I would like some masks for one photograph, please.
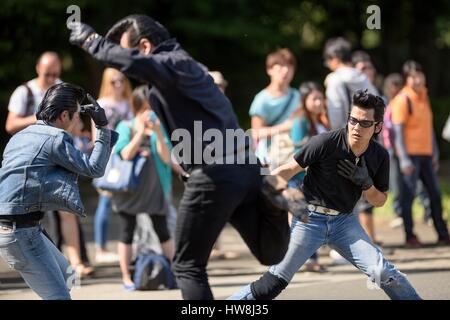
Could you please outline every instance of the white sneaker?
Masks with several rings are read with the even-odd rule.
[[[118,254],[111,252],[108,252],[104,253],[97,253],[95,257],[96,262],[99,263],[114,263],[119,262],[119,258]]]
[[[332,260],[332,263],[336,265],[340,265],[349,264],[350,262],[340,255],[336,250],[332,249],[329,255]]]
[[[389,227],[395,229],[395,228],[399,228],[403,226],[403,219],[400,217],[398,217],[394,219],[389,223]]]

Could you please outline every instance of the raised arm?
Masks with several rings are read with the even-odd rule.
[[[66,132],[63,132],[56,137],[52,143],[52,151],[50,157],[54,163],[65,168],[69,171],[89,177],[95,178],[103,176],[110,155],[111,149],[117,139],[118,135],[116,132],[103,128],[99,128],[97,131],[97,137],[94,144],[94,148],[90,156],[87,155],[74,147],[72,139]]]
[[[77,23],[72,25],[70,40],[71,43],[79,46],[90,54],[96,59],[111,67],[118,69],[123,73],[142,82],[163,85],[171,81],[171,77],[163,63],[168,59],[162,54],[141,54],[137,48],[129,49],[123,48],[119,45],[110,41],[99,35],[89,26],[83,23]]]

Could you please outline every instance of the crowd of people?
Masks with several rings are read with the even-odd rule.
[[[144,15],[131,15],[117,22],[104,38],[86,24],[78,23],[71,28],[70,41],[106,65],[96,100],[79,87],[61,81],[61,62],[56,52],[45,52],[36,60],[37,77],[19,86],[11,95],[5,129],[12,137],[5,150],[0,175],[0,254],[10,266],[20,272],[27,284],[43,299],[71,299],[66,281],[74,272],[82,277],[95,275],[94,265],[88,258],[85,235],[79,218],[85,215],[77,183],[78,175],[94,178],[101,178],[113,158],[140,163],[137,187],[131,192],[114,192],[97,187],[98,199],[94,222],[95,263],[119,263],[124,290],[136,290],[130,268],[135,256],[133,243],[145,241],[138,229],[155,234],[162,254],[170,264],[184,299],[213,299],[205,267],[209,260],[237,258],[237,253],[223,250],[219,235],[227,222],[236,228],[254,256],[270,269],[262,277],[231,297],[241,299],[273,299],[283,290],[302,265],[310,272],[327,272],[319,260],[317,250],[324,244],[331,248],[330,255],[335,263],[352,263],[374,281],[381,278],[381,288],[393,299],[420,299],[408,280],[382,255],[382,243],[376,233],[372,210],[386,202],[388,188],[392,193],[397,225],[404,225],[405,246],[418,248],[423,245],[414,232],[412,214],[413,199],[418,196],[436,231],[438,245],[450,245],[437,176],[439,157],[424,70],[417,61],[405,61],[401,72],[387,75],[382,86],[370,54],[363,51],[353,51],[349,41],[341,37],[327,40],[323,52],[324,65],[331,71],[321,83],[307,80],[296,89],[291,83],[298,68],[295,54],[286,47],[267,54],[265,67],[270,83],[254,97],[249,109],[252,136],[223,154],[215,154],[215,164],[175,159],[172,152],[177,143],[169,139],[179,127],[195,133],[194,122],[201,121],[204,129],[241,130],[225,92],[228,83],[219,71],[210,71],[191,57],[160,23]],[[287,199],[287,190],[295,190],[304,200],[309,221],[303,221]],[[108,225],[113,213],[120,220],[117,253],[108,249]],[[173,204],[172,175],[179,175],[184,181],[184,191],[177,210]],[[216,161],[231,157],[248,159],[244,164]],[[51,223],[50,236],[40,225],[44,215]],[[128,76],[144,84],[133,89]],[[260,168],[268,168],[270,176],[262,176]],[[68,263],[60,252],[65,244]],[[200,152],[208,149],[208,144],[203,142]],[[197,150],[193,150],[188,160],[193,160]],[[86,98],[91,105],[81,104]]]

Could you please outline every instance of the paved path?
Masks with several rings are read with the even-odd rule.
[[[406,274],[419,293],[426,299],[450,299],[450,247],[436,247],[431,245],[435,240],[434,229],[417,221],[417,232],[420,238],[430,245],[422,249],[405,249],[401,247],[402,233],[401,229],[390,229],[385,221],[377,221],[379,237],[384,243],[383,250],[388,259],[392,260],[401,271]],[[366,277],[360,273],[351,265],[333,266],[328,255],[328,249],[324,247],[319,252],[320,261],[325,265],[328,271],[322,274],[301,271],[297,273],[290,285],[279,297],[279,299],[387,299],[386,295],[380,290],[367,289]],[[268,268],[261,265],[251,256],[235,230],[231,228],[225,228],[222,239],[222,244],[225,250],[233,250],[239,253],[239,257],[233,260],[211,261],[208,267],[212,289],[217,299],[223,299],[236,291],[243,286],[260,277]],[[180,290],[136,292],[125,292],[122,288],[120,280],[120,272],[118,266],[112,265],[96,266],[96,277],[82,280],[80,289],[72,289],[72,299],[181,299]],[[17,273],[9,270],[1,260],[0,265],[0,299],[38,299],[37,295],[28,289]],[[91,242],[88,251],[93,252]],[[116,243],[111,243],[112,248]]]

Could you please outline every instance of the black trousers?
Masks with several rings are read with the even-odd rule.
[[[238,231],[254,256],[264,265],[271,265],[280,262],[286,253],[290,236],[287,213],[272,206],[261,192],[262,176],[260,172],[260,166],[247,164],[241,165],[213,165],[194,170],[185,184],[185,190],[179,206],[175,236],[176,248],[175,256],[172,267],[184,299],[213,299],[206,272],[206,268],[211,250],[225,224],[229,221]]]
[[[136,214],[128,214],[124,212],[119,212],[120,222],[121,228],[119,240],[121,242],[128,245],[132,245],[134,233],[136,226],[137,218]],[[167,225],[167,219],[165,215],[152,215],[148,214],[152,221],[153,228],[161,244],[169,240],[170,240],[170,236]]]

